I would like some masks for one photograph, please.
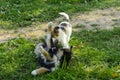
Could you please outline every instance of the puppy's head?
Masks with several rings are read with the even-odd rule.
[[[54,28],[52,32],[53,37],[58,37],[60,34],[65,33],[66,33],[66,31],[64,27],[57,26],[55,27]]]
[[[49,22],[48,25],[48,30],[47,28],[46,32],[51,33],[53,37],[58,37],[60,33],[61,34],[64,34],[62,33],[66,34],[67,29],[65,29],[71,27],[71,24],[69,22],[65,21],[64,21],[62,22],[56,26],[54,26],[52,22]]]

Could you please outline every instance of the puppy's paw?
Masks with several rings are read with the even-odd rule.
[[[36,70],[34,70],[30,73],[35,76],[37,75],[37,74]]]
[[[48,27],[52,27],[53,26],[53,22],[49,22],[48,25]]]

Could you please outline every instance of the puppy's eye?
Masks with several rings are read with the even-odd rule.
[[[55,27],[55,30],[58,30],[59,28],[60,27]]]

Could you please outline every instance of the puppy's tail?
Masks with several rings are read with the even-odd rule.
[[[67,21],[71,20],[69,19],[69,15],[63,12],[60,12],[59,14],[65,17]]]

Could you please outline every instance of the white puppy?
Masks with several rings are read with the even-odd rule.
[[[72,31],[72,26],[69,21],[70,21],[68,14],[64,13],[65,12],[60,12],[59,14],[64,16],[66,19],[67,20],[62,22],[57,26],[65,28],[66,33],[67,37],[67,42],[69,42]]]
[[[61,22],[61,23],[54,27],[53,26],[51,22],[48,24],[48,29],[47,34],[48,40],[47,38],[48,42],[47,40],[48,44],[46,45],[50,46],[50,44],[49,43],[51,42],[49,42],[51,37],[52,37],[53,41],[57,40],[62,44],[63,48],[69,48],[69,42],[72,31],[72,27],[69,21],[70,21],[68,14],[64,13],[65,12],[60,12],[59,14],[65,17],[66,20]],[[50,36],[50,34],[51,34],[51,35]]]

